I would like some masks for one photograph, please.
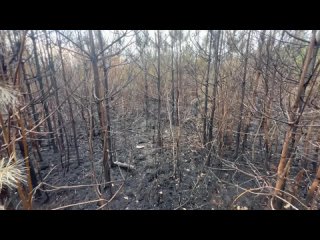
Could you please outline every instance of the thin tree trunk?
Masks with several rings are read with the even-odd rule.
[[[91,53],[91,61],[93,69],[94,80],[95,86],[95,93],[97,100],[97,108],[99,115],[100,125],[102,132],[103,159],[104,175],[106,183],[111,181],[110,173],[110,169],[108,157],[108,145],[106,141],[107,133],[107,131],[105,121],[105,109],[103,105],[104,100],[103,99],[104,97],[102,93],[103,87],[102,89],[102,84],[99,78],[98,63],[97,55],[96,54],[93,35],[93,31],[89,30],[90,47]]]
[[[161,74],[160,53],[160,49],[161,39],[160,32],[158,29],[157,34],[157,63],[158,67],[157,72],[158,81],[157,81],[158,99],[158,117],[157,136],[157,143],[160,148],[162,146],[161,127]]]
[[[146,129],[148,129],[149,112],[149,100],[148,95],[149,93],[147,75],[147,66],[145,65],[144,71],[144,75],[145,91],[144,97],[145,101],[145,107],[146,123]]]
[[[181,132],[181,128],[180,109],[181,104],[180,101],[181,97],[180,96],[180,89],[182,93],[182,72],[181,67],[182,43],[182,34],[183,33],[179,34],[179,53],[178,57],[177,76],[177,82],[176,86],[177,90],[176,101],[176,116],[177,114],[176,120],[177,128],[176,147],[176,176],[174,176],[180,180],[178,181],[181,181],[182,175],[181,176],[180,163],[180,156],[181,152],[180,148]]]
[[[60,106],[57,81],[55,75],[56,77],[56,72],[54,66],[54,64],[52,58],[52,50],[50,45],[50,52],[49,49],[49,45],[48,36],[46,32],[47,31],[44,31],[46,38],[46,48],[48,56],[48,62],[51,72],[50,76],[52,84],[54,89],[54,93],[56,104],[56,106]],[[59,148],[59,153],[62,158],[62,153],[64,156],[65,150],[63,134],[63,128],[65,125],[62,116],[60,108],[57,109],[58,119],[58,127],[54,127],[58,129],[57,138],[57,142],[60,149]],[[55,119],[53,122],[54,122],[55,125]]]
[[[38,126],[39,120],[39,116],[35,109],[35,104],[33,102],[34,100],[32,95],[31,88],[29,81],[26,76],[27,76],[26,73],[24,62],[22,62],[21,65],[22,71],[25,81],[27,89],[30,105],[32,112],[32,114],[35,125],[37,125],[36,130],[36,131],[40,133],[40,127]],[[39,144],[39,141],[36,142]]]
[[[89,89],[89,84],[90,86],[89,79],[89,68],[88,64],[84,61],[83,60],[84,77],[84,81],[86,82],[84,90],[86,98],[90,98],[89,95],[91,93]],[[94,125],[95,121],[94,115],[89,115],[88,111],[83,112],[82,110],[82,115],[84,118],[86,112],[88,116],[88,118],[91,118],[91,120],[89,120],[89,130],[92,126],[92,129],[94,129]],[[82,42],[81,33],[82,32],[78,31],[78,37],[79,45],[81,49],[84,49],[83,43]],[[93,105],[89,99],[88,103],[89,102],[86,106],[86,107],[91,109],[90,110],[91,114],[93,111]],[[89,138],[89,132],[87,135],[88,135]],[[87,124],[86,120],[85,123],[86,124]],[[81,109],[83,110],[83,108]]]
[[[241,91],[240,110],[238,128],[237,126],[236,144],[235,157],[238,157],[239,148],[240,144],[240,137],[242,125],[243,112],[244,108],[244,100],[246,83],[247,71],[248,55],[249,51],[249,47],[251,31],[249,31],[246,48],[246,53],[244,65],[244,73],[242,81]]]
[[[35,63],[36,63],[37,79],[39,83],[42,97],[45,95],[44,88],[41,71],[38,54],[37,51],[37,47],[34,32],[32,29],[31,34],[31,38],[33,43],[34,51]],[[45,118],[46,116],[48,128],[50,133],[51,143],[55,152],[57,152],[57,148],[55,143],[54,138],[53,130],[50,117],[48,117],[49,115],[49,111],[48,106],[44,98],[41,101],[43,105],[45,113]]]
[[[275,31],[274,31],[272,36],[270,35],[266,46],[267,58],[266,69],[265,86],[264,107],[263,125],[264,135],[264,163],[266,171],[270,171],[269,163],[271,154],[271,145],[269,133],[270,123],[270,119],[271,118],[265,117],[270,115],[271,109],[271,103],[273,95],[274,89],[274,80],[276,75],[276,71],[274,68],[273,74],[270,79],[269,75],[270,61],[271,57],[270,56],[272,52],[271,48],[273,47],[273,40],[275,36]]]
[[[109,100],[110,96],[108,84],[108,67],[106,64],[104,53],[102,53],[102,59],[104,76],[105,92],[106,93],[104,97],[105,97],[106,109],[107,130],[107,134],[106,139],[108,144],[109,160],[112,167],[114,165],[113,156],[112,142],[111,133],[111,129],[110,110],[110,105]],[[98,38],[101,50],[102,49],[104,49],[102,34],[100,29],[98,32]]]
[[[209,52],[208,61],[206,78],[205,91],[205,104],[204,108],[203,127],[203,144],[206,145],[207,143],[207,132],[208,114],[208,92],[210,75],[211,63],[211,54],[212,50],[213,34],[211,29],[208,33],[210,35],[209,46]]]
[[[171,87],[171,99],[172,103],[171,110],[172,111],[171,113],[172,125],[175,125],[175,117],[174,119],[175,113],[175,92],[174,75],[174,41],[172,36],[171,38],[171,79],[172,77],[171,82],[172,86]]]
[[[77,139],[76,125],[74,117],[74,112],[70,98],[69,93],[69,91],[71,87],[69,82],[66,78],[65,67],[62,52],[61,44],[61,40],[59,38],[58,42],[59,48],[59,54],[61,62],[62,74],[62,78],[65,85],[65,87],[66,95],[69,96],[67,100],[70,116],[71,120],[71,124],[73,136],[74,145],[76,153],[76,155],[78,166],[80,166],[80,158]],[[67,138],[67,132],[65,128],[66,140]],[[67,145],[69,145],[68,142]]]
[[[210,145],[210,149],[213,150],[213,125],[216,106],[217,89],[219,74],[219,58],[220,40],[221,30],[218,30],[215,43],[216,43],[215,46],[214,73],[213,91],[212,104],[211,115],[209,125],[209,138],[208,138]],[[207,166],[209,166],[211,161],[211,152],[210,150],[207,162]]]

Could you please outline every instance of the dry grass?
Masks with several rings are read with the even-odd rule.
[[[15,162],[14,163],[13,158],[10,158],[9,160],[5,160],[4,157],[0,162],[0,191],[4,185],[10,188],[15,188],[17,187],[17,183],[18,181],[22,182],[26,182],[25,175],[25,173],[24,160],[19,160]]]
[[[10,105],[10,106],[14,107],[18,102],[18,92],[15,90],[9,85],[0,84],[0,111],[5,111],[6,107]]]

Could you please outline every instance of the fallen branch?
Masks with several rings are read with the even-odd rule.
[[[124,163],[117,161],[115,162],[114,163],[114,164],[120,167],[125,168],[129,170],[135,170],[135,167],[132,165]]]

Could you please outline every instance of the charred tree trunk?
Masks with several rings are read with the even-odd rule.
[[[106,108],[107,132],[106,140],[108,143],[109,160],[112,167],[113,164],[114,166],[113,155],[112,142],[111,133],[111,129],[110,110],[110,101],[109,103],[110,96],[108,84],[108,67],[106,64],[104,53],[102,53],[102,60],[104,76],[105,94],[106,92],[105,99]],[[98,31],[98,37],[101,50],[102,49],[104,49],[104,47],[102,35],[101,30]]]
[[[32,95],[31,88],[29,80],[26,76],[27,76],[26,73],[24,62],[22,60],[21,65],[22,71],[26,85],[27,89],[28,95],[29,100],[32,113],[32,115],[35,125],[38,125],[39,122],[39,116],[35,109],[35,107],[34,100]],[[37,133],[38,132],[40,132],[40,127],[38,126],[36,128]],[[38,143],[39,145],[39,141],[37,141]]]
[[[161,60],[160,50],[161,44],[161,39],[160,32],[158,29],[157,34],[157,81],[158,99],[158,111],[157,118],[158,116],[157,130],[157,143],[160,148],[162,145],[161,126],[161,67],[160,69],[161,65],[160,59]]]
[[[34,50],[34,54],[36,66],[36,70],[37,80],[38,80],[41,92],[41,97],[43,97],[44,98],[45,94],[42,76],[39,60],[37,49],[37,46],[35,38],[34,31],[31,31],[31,37],[33,45]],[[45,99],[43,99],[41,101],[44,108],[45,114],[46,119],[48,127],[50,133],[51,143],[55,152],[57,152],[57,148],[55,143],[54,138],[53,130],[50,117],[49,116],[49,111],[47,103]]]
[[[144,81],[145,87],[144,85],[145,89],[144,97],[145,103],[145,107],[146,123],[146,129],[148,129],[149,112],[149,97],[148,99],[149,89],[147,75],[147,67],[145,64],[144,71]]]
[[[174,40],[172,36],[171,37],[171,79],[171,101],[172,99],[171,110],[172,111],[171,114],[172,124],[175,125],[175,92],[174,75]]]
[[[204,104],[205,104],[204,108],[203,127],[203,144],[206,145],[207,143],[207,137],[208,128],[207,130],[208,118],[208,97],[209,81],[210,77],[211,61],[212,48],[213,38],[213,33],[211,29],[209,32],[208,30],[208,35],[210,35],[209,46],[209,50],[208,61],[206,77],[205,90],[205,100]]]
[[[248,58],[250,39],[251,31],[249,31],[246,47],[246,52],[244,66],[244,70],[241,88],[241,95],[240,106],[240,110],[237,131],[236,140],[236,144],[235,157],[238,157],[239,148],[240,144],[240,137],[241,133],[243,116],[244,104],[244,100],[246,83],[247,71]]]
[[[76,153],[76,155],[78,166],[80,166],[80,159],[78,145],[77,138],[76,125],[74,117],[74,112],[70,98],[70,93],[71,87],[69,82],[66,78],[66,75],[64,62],[62,52],[61,44],[61,40],[59,38],[58,42],[59,50],[59,54],[61,62],[62,74],[62,78],[65,85],[66,93],[67,97],[68,96],[67,100],[70,116],[71,120],[71,124],[73,136],[74,145]],[[65,129],[65,134],[67,135],[67,133]],[[67,136],[66,135],[66,138],[67,140]]]
[[[211,149],[209,153],[208,159],[206,164],[209,166],[211,161],[211,153],[213,149],[213,128],[214,116],[216,108],[216,101],[217,89],[219,74],[219,56],[220,40],[221,30],[218,30],[217,35],[215,41],[215,46],[214,73],[213,92],[212,100],[212,104],[211,115],[209,125],[209,135],[208,140],[210,144],[210,149]]]
[[[50,52],[49,49],[49,44],[48,37],[46,31],[44,31],[46,38],[46,48],[48,56],[48,60],[49,68],[51,71],[50,77],[54,90],[54,94],[56,103],[56,107],[57,106],[60,106],[60,102],[59,98],[57,81],[56,77],[56,73],[52,57],[52,50],[50,45]],[[60,158],[62,163],[62,156],[65,152],[65,148],[63,134],[63,128],[65,130],[65,126],[63,118],[62,119],[61,109],[58,107],[57,111],[58,117],[58,131],[57,142],[60,149],[59,150]],[[67,135],[66,130],[65,132]],[[68,143],[67,146],[68,148]]]
[[[90,49],[91,53],[91,61],[93,70],[93,74],[95,86],[95,96],[97,103],[97,108],[99,115],[100,126],[102,131],[102,138],[103,154],[103,159],[104,177],[106,182],[110,182],[111,180],[110,173],[110,169],[108,155],[108,151],[107,134],[107,130],[105,122],[105,108],[103,104],[104,102],[104,94],[102,94],[103,86],[101,82],[99,77],[98,64],[98,60],[96,52],[94,40],[93,35],[93,31],[89,30]]]

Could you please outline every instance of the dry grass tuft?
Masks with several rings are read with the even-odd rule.
[[[19,95],[17,91],[13,89],[14,88],[9,85],[0,84],[0,111],[5,111],[7,106],[11,106],[14,107],[18,102],[18,95]]]
[[[24,160],[19,160],[15,162],[13,162],[13,158],[10,158],[9,161],[3,158],[0,162],[0,192],[2,188],[1,187],[6,186],[12,189],[17,187],[17,182],[19,181],[25,183],[26,181],[25,177],[25,173]]]

